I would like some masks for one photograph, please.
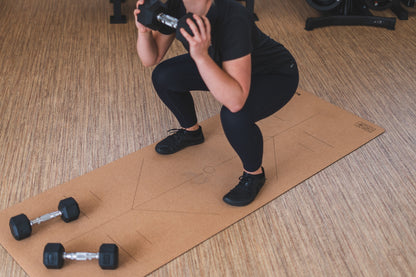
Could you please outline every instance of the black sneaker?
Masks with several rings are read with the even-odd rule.
[[[155,148],[156,152],[160,154],[173,154],[186,147],[203,143],[204,139],[201,126],[200,126],[198,130],[194,131],[188,131],[184,129],[172,129],[168,132],[174,131],[174,133],[170,135],[163,140],[158,143]]]
[[[265,176],[263,166],[262,168],[263,173],[256,175],[252,175],[245,172],[243,174],[240,178],[239,184],[236,186],[228,193],[223,197],[223,201],[230,205],[235,206],[245,206],[251,203],[256,197],[258,193],[264,184],[265,182]]]

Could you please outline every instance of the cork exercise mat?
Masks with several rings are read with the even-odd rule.
[[[242,171],[240,161],[226,140],[218,115],[201,123],[206,140],[203,144],[189,148],[169,156],[158,155],[151,145],[82,176],[54,188],[0,212],[0,243],[30,276],[142,276],[151,272],[226,228],[384,132],[382,128],[318,98],[310,93],[299,90],[288,105],[272,116],[259,122],[264,138],[264,165],[267,181],[254,202],[246,207],[231,207],[222,202],[222,196],[235,186]],[[101,243],[116,243],[120,248],[119,269],[104,271],[98,265],[97,261],[81,262],[67,260],[61,270],[47,270],[42,262],[43,248],[47,242],[59,242],[63,244],[67,252],[97,252]],[[80,205],[81,214],[78,220],[68,223],[56,219],[34,226],[31,237],[17,242],[11,235],[8,224],[10,217],[24,212],[31,219],[56,210],[59,200],[70,196],[74,197]]]

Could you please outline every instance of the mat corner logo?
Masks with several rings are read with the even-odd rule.
[[[377,129],[372,126],[366,123],[361,121],[358,121],[353,125],[369,133],[371,133],[375,131]]]

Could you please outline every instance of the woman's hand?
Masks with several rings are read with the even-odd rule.
[[[209,21],[206,16],[199,16],[194,14],[193,17],[197,24],[193,23],[195,22],[189,18],[188,18],[186,22],[188,24],[194,35],[193,37],[182,28],[180,30],[181,33],[189,43],[189,52],[192,58],[196,61],[202,58],[209,57],[208,50],[211,44],[211,26]]]
[[[142,33],[151,32],[151,30],[152,29],[148,28],[139,22],[138,23],[137,16],[140,12],[139,5],[140,5],[144,4],[144,0],[138,0],[136,4],[136,9],[134,11],[135,20],[136,26],[139,32]]]

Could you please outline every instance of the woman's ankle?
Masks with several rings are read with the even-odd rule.
[[[244,169],[245,172],[251,175],[258,175],[263,173],[264,171],[263,172],[263,167],[260,167],[260,168],[256,170],[251,172],[252,171],[248,171]]]
[[[199,128],[200,127],[199,124],[195,124],[195,125],[188,128],[185,128],[186,131],[197,131]]]

